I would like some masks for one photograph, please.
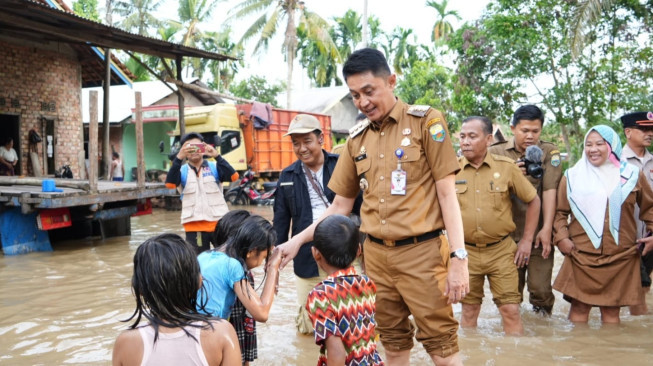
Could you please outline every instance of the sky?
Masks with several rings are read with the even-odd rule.
[[[368,14],[376,16],[380,21],[382,29],[389,33],[396,27],[411,28],[416,36],[417,43],[426,44],[430,43],[430,33],[436,18],[436,10],[426,6],[426,0],[402,0],[398,1],[384,0],[368,0]],[[282,25],[276,37],[270,44],[267,51],[257,56],[251,54],[255,40],[253,40],[245,55],[246,66],[237,75],[236,82],[251,75],[265,76],[270,82],[279,81],[285,81],[287,69],[281,49],[281,44],[285,25]],[[342,16],[349,8],[361,14],[363,14],[364,0],[304,0],[307,9],[318,14],[327,20],[337,16]],[[466,21],[472,21],[479,18],[490,0],[472,0],[460,1],[450,0],[448,8],[457,11],[461,17],[461,22],[453,18],[448,19],[456,28]],[[206,31],[218,31],[224,23],[228,16],[228,12],[238,4],[240,0],[219,0],[213,12],[213,20],[199,26]],[[294,69],[293,86],[296,92],[310,87],[308,78],[303,70],[296,64]],[[164,0],[159,10],[159,18],[164,19],[177,17],[177,0]],[[234,39],[239,39],[251,23],[241,20],[231,24]],[[105,0],[98,0],[100,15],[104,16]],[[73,0],[63,0],[70,5]]]

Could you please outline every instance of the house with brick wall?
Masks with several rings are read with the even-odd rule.
[[[19,164],[16,168],[16,175],[30,176],[53,175],[55,171],[64,165],[69,165],[75,177],[80,177],[80,169],[84,151],[81,94],[82,87],[100,86],[104,78],[104,60],[103,51],[97,47],[17,36],[10,30],[3,30],[0,34],[0,114],[0,141],[11,137],[14,141],[14,147],[19,157]],[[112,63],[111,85],[129,85],[133,76],[129,71],[115,56]],[[60,0],[41,0],[35,1],[59,8],[64,11],[73,12]],[[43,140],[39,144],[29,144],[29,130],[35,130]]]

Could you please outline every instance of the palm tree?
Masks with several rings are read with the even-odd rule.
[[[230,11],[231,19],[238,20],[256,18],[243,35],[239,43],[245,43],[258,34],[259,38],[254,49],[254,54],[267,47],[270,40],[278,31],[278,26],[284,19],[286,24],[282,49],[285,54],[287,66],[287,108],[291,107],[292,78],[294,61],[297,53],[298,38],[297,33],[297,23],[305,26],[307,36],[318,44],[325,54],[334,54],[335,45],[330,36],[328,23],[316,14],[305,9],[303,0],[243,0]]]
[[[600,19],[604,10],[611,8],[616,1],[614,0],[583,0],[578,3],[574,18],[571,27],[569,36],[570,40],[572,53],[575,57],[579,55],[585,45],[586,31]]]
[[[396,74],[401,75],[403,74],[403,70],[412,66],[415,61],[419,60],[418,51],[419,47],[410,42],[409,38],[412,36],[413,40],[416,40],[412,29],[408,29],[397,27],[390,36],[387,37],[387,44],[383,46],[387,58],[393,60],[392,65]]]
[[[184,46],[196,47],[204,37],[203,32],[199,29],[198,25],[209,19],[217,1],[218,0],[180,0],[178,10],[179,20],[185,30],[181,42]],[[186,59],[185,64],[191,63],[194,76],[200,76],[201,72],[201,59],[194,58],[190,60]],[[185,71],[190,73],[190,68]]]
[[[205,32],[204,36],[201,41],[201,49],[212,52],[215,52],[232,56],[240,60],[232,60],[222,61],[203,59],[201,61],[201,68],[202,72],[206,67],[211,72],[213,79],[208,85],[219,91],[224,91],[229,90],[230,85],[238,71],[243,65],[242,57],[243,49],[231,40],[231,29],[227,27],[226,29],[220,32]]]
[[[350,9],[341,17],[334,17],[335,25],[332,38],[338,46],[339,52],[343,58],[347,57],[355,50],[357,46],[362,40],[363,35],[362,33],[361,16],[356,12]]]
[[[449,34],[453,33],[453,26],[445,19],[448,17],[453,17],[459,20],[462,20],[458,12],[454,10],[447,10],[448,0],[443,0],[440,2],[430,0],[426,2],[427,7],[435,8],[438,17],[433,27],[431,38],[433,42],[439,43],[446,38]]]
[[[117,24],[122,28],[130,32],[134,29],[136,29],[138,34],[144,36],[148,35],[148,30],[152,28],[157,28],[161,23],[153,13],[159,8],[162,0],[120,0],[115,3],[115,12],[124,18]]]

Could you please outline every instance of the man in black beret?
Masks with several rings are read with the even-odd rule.
[[[636,112],[627,114],[621,117],[621,120],[628,143],[624,146],[621,158],[622,160],[637,166],[641,169],[649,182],[653,187],[653,155],[647,149],[651,144],[653,140],[653,111],[646,112]],[[650,290],[651,282],[651,273],[653,270],[653,253],[649,253],[642,257],[641,266],[641,272],[642,290],[645,294]],[[648,313],[646,302],[644,297],[644,302],[638,305],[630,306],[630,311],[631,315],[643,315]],[[645,226],[640,220],[637,224],[638,234],[638,239],[650,235],[647,231]],[[635,217],[639,217],[639,208],[636,207]]]

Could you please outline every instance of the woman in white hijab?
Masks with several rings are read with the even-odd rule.
[[[572,322],[587,322],[591,308],[596,305],[600,308],[602,323],[619,323],[619,307],[640,303],[642,299],[639,265],[641,253],[639,248],[634,210],[636,203],[641,209],[639,218],[646,223],[648,229],[653,231],[653,193],[646,179],[636,166],[620,161],[622,146],[617,133],[608,126],[598,125],[590,129],[585,137],[583,156],[561,179],[557,194],[557,209],[554,221],[554,242],[565,257],[553,287],[564,294],[564,298],[571,302],[569,318]]]

